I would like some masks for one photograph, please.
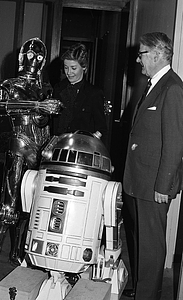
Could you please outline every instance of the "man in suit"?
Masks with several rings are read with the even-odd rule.
[[[53,95],[58,97],[58,99],[62,99],[62,102],[64,106],[63,112],[60,116],[54,117],[53,124],[53,134],[59,135],[65,132],[73,132],[77,130],[88,131],[99,135],[104,143],[106,142],[107,134],[107,129],[106,120],[104,112],[104,95],[102,91],[97,87],[89,83],[86,79],[86,75],[88,68],[88,56],[87,51],[85,45],[79,43],[72,46],[63,54],[61,58],[63,63],[64,70],[66,78],[56,84],[53,91]]]
[[[166,232],[167,214],[171,200],[179,193],[182,188],[183,172],[183,83],[177,74],[172,70],[171,65],[173,50],[171,41],[165,33],[158,32],[144,34],[140,39],[140,47],[137,59],[136,61],[141,64],[142,70],[142,74],[146,75],[151,81],[151,86],[146,95],[145,99],[141,104],[137,103],[132,122],[132,126],[130,134],[123,180],[124,191],[128,196],[126,203],[134,225],[135,265],[136,267],[134,272],[135,282],[135,287],[134,294],[135,300],[159,300],[161,296],[163,273],[166,254]]]

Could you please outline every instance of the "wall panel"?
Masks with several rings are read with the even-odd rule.
[[[13,58],[13,49],[14,33],[15,19],[16,3],[12,1],[0,1],[0,24],[1,22],[0,31],[0,80],[3,80],[10,77],[14,76],[14,71],[12,67],[11,69]]]
[[[43,3],[34,3],[28,2],[26,3],[25,4],[24,22],[23,29],[23,41],[21,42],[24,42],[29,39],[34,37],[38,37],[41,38],[42,23],[43,7]]]

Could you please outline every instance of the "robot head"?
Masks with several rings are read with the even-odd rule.
[[[77,172],[80,172],[84,174],[91,175],[101,178],[109,180],[111,176],[113,169],[108,151],[104,145],[96,135],[86,131],[79,130],[73,133],[65,133],[58,137],[53,137],[53,138],[44,149],[42,152],[42,159],[40,167],[44,169],[45,165],[51,169],[61,171],[65,168],[70,168],[77,169]]]
[[[47,52],[45,44],[38,38],[32,38],[25,42],[22,46],[20,50],[19,57],[19,71],[22,75],[26,76],[30,76],[34,78],[40,76],[43,66],[45,65]]]

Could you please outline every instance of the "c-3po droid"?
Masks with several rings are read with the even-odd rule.
[[[19,53],[19,68],[17,77],[4,80],[0,86],[0,116],[6,116],[10,123],[12,128],[11,135],[9,139],[9,148],[6,154],[4,169],[1,195],[0,196],[0,250],[8,227],[10,232],[11,246],[11,250],[9,255],[10,261],[14,264],[19,264],[19,260],[22,261],[24,254],[23,248],[24,244],[24,238],[22,237],[26,231],[27,223],[29,216],[22,213],[20,194],[20,188],[22,177],[26,169],[35,169],[39,164],[40,152],[50,139],[50,134],[49,123],[50,115],[59,113],[61,106],[61,102],[55,99],[51,99],[47,92],[49,92],[42,81],[42,71],[46,61],[47,51],[45,44],[38,37],[27,40],[22,46]]]
[[[57,299],[64,299],[72,286],[78,279],[88,272],[88,279],[99,280],[112,283],[111,292],[115,294],[120,295],[126,283],[127,275],[127,271],[120,256],[121,252],[120,228],[121,222],[122,190],[121,183],[110,181],[112,170],[111,161],[107,150],[98,137],[92,134],[80,131],[73,133],[67,133],[58,137],[54,136],[42,153],[43,157],[38,171],[31,170],[27,170],[22,180],[21,192],[24,210],[28,211],[31,210],[31,214],[26,243],[26,251],[33,265],[46,269],[51,271],[51,278],[41,287],[40,296],[46,289],[46,285],[51,280],[59,282],[62,296]]]

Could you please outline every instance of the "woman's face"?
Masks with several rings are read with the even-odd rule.
[[[64,69],[66,76],[72,85],[82,80],[85,69],[86,68],[81,67],[81,66],[78,62],[78,61],[73,60],[69,60],[65,59],[64,62]]]

